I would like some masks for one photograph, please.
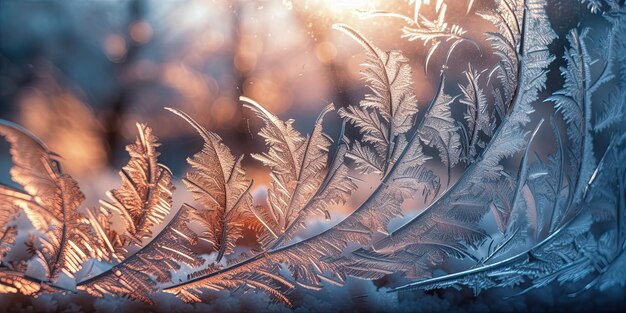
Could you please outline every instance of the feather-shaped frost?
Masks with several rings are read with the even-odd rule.
[[[300,227],[301,215],[307,204],[325,188],[324,182],[326,177],[328,156],[331,140],[322,132],[322,123],[324,115],[332,109],[332,105],[327,106],[317,119],[313,132],[309,137],[305,138],[292,126],[293,120],[284,122],[257,103],[250,99],[244,97],[240,99],[245,102],[244,106],[252,111],[264,121],[265,125],[259,133],[265,140],[269,148],[268,152],[261,154],[252,154],[253,157],[271,168],[272,182],[268,191],[267,208],[259,208],[265,211],[256,215],[266,227],[267,231],[265,236],[262,240],[264,244],[273,243],[277,244],[287,239],[281,235],[287,232],[290,237]]]
[[[412,128],[418,109],[418,104],[414,92],[411,71],[407,58],[399,51],[386,52],[375,46],[355,30],[346,25],[339,24],[332,27],[349,35],[365,48],[367,57],[364,65],[363,78],[373,94],[367,94],[358,106],[352,106],[345,110],[340,110],[340,115],[348,121],[356,126],[363,135],[363,141],[373,144],[378,154],[383,156],[382,160],[375,158],[373,152],[360,145],[355,147],[349,157],[356,162],[358,166],[371,172],[382,172],[387,169],[378,166],[393,163],[392,156],[394,149],[400,149],[404,147],[395,147],[399,135],[404,134]]]
[[[12,180],[24,187],[25,193],[13,193],[13,203],[24,211],[37,230],[45,234],[40,240],[42,247],[40,258],[46,269],[50,280],[55,281],[62,272],[71,277],[81,268],[84,261],[91,257],[99,258],[104,255],[100,243],[91,236],[93,230],[88,220],[77,210],[84,197],[77,184],[70,176],[62,172],[57,155],[52,152],[40,141],[27,131],[16,125],[2,120],[0,124],[0,135],[4,136],[11,145],[11,154],[14,165],[11,171]]]
[[[165,229],[139,251],[103,273],[79,283],[79,288],[99,297],[109,294],[147,301],[161,287],[187,301],[200,301],[201,290],[258,290],[290,304],[287,294],[296,287],[318,290],[323,282],[341,285],[348,275],[373,280],[396,272],[423,280],[398,288],[404,290],[468,286],[477,293],[487,288],[518,286],[527,281],[531,289],[553,283],[576,282],[596,274],[583,288],[624,286],[624,250],[626,239],[623,146],[626,136],[618,122],[623,120],[620,93],[616,92],[593,129],[607,133],[613,138],[603,157],[596,164],[591,137],[591,94],[612,76],[614,58],[609,55],[603,73],[592,83],[591,59],[582,35],[573,30],[568,37],[570,48],[565,51],[565,88],[551,96],[567,125],[570,150],[567,156],[555,121],[551,123],[558,151],[544,162],[538,153],[531,163],[531,140],[536,137],[542,122],[532,123],[533,107],[545,85],[552,56],[547,46],[555,37],[544,9],[546,0],[505,0],[496,2],[496,10],[481,14],[499,30],[486,36],[500,61],[489,73],[488,84],[495,74],[500,85],[491,89],[501,126],[495,131],[480,74],[470,68],[466,73],[468,85],[460,85],[467,129],[454,120],[450,106],[455,98],[444,93],[444,75],[424,119],[416,122],[417,105],[413,98],[408,61],[399,51],[383,52],[346,25],[336,26],[358,40],[368,51],[364,74],[372,92],[360,104],[341,111],[341,116],[362,132],[362,142],[353,142],[349,150],[342,131],[335,143],[322,133],[322,118],[331,108],[324,109],[307,139],[293,128],[292,121],[283,122],[252,100],[242,99],[265,123],[261,133],[270,149],[255,157],[273,170],[267,205],[254,208],[248,192],[251,184],[246,178],[239,162],[218,138],[178,111],[205,139],[204,149],[189,160],[192,168],[185,182],[205,211],[184,206]],[[73,180],[63,180],[56,158],[41,144],[32,157],[28,152],[15,164],[25,191],[0,185],[0,253],[12,245],[16,234],[10,223],[18,208],[24,210],[38,230],[48,233],[39,254],[47,265],[69,257],[60,250],[78,240],[91,252],[80,255],[82,249],[70,250],[69,261],[46,266],[52,269],[102,253],[85,245],[92,231],[86,220],[74,212],[81,198]],[[192,218],[203,224],[202,236],[218,250],[218,260],[232,251],[244,223],[253,214],[265,228],[263,252],[237,260],[228,260],[225,267],[214,265],[188,275],[188,281],[171,285],[171,271],[179,270],[183,264],[195,267],[204,263],[192,250],[197,237],[185,223]],[[290,241],[312,213],[328,214],[328,207],[345,201],[355,187],[343,157],[349,157],[360,174],[380,173],[380,180],[367,199],[334,227],[300,242]],[[408,18],[419,38],[431,44],[426,64],[444,41],[453,41],[448,57],[465,35],[464,29],[444,22],[445,4],[437,0],[438,21],[431,22],[418,15],[422,1],[415,1],[415,19]],[[29,295],[45,287],[47,283],[26,277],[19,267],[0,265],[0,292],[21,292]],[[104,234],[110,248],[134,238],[134,243],[152,237],[147,228],[136,234],[131,226],[125,234],[115,235],[107,227],[107,215],[91,215],[90,219],[99,235]],[[386,233],[390,219],[401,215],[406,199],[420,197],[428,204],[414,218],[381,240],[373,243],[374,233]],[[471,259],[472,269],[431,278],[449,258]],[[439,177],[428,168],[431,150],[448,169],[448,188],[442,191]],[[137,152],[122,174],[129,178],[130,168],[146,169],[139,159],[152,154],[137,143]],[[616,1],[603,1],[612,10],[603,15],[617,26],[624,11]],[[0,125],[0,131],[13,146],[25,144],[13,128]],[[459,161],[468,161],[468,167],[457,182],[450,182],[450,169]],[[614,223],[615,228],[597,237],[590,232],[592,222]],[[120,189],[132,191],[136,180],[128,178]],[[141,225],[129,212],[126,225]],[[508,164],[519,164],[516,175],[508,168]],[[490,223],[495,234],[488,234],[483,226]],[[465,141],[461,140],[457,130],[465,130]],[[609,41],[620,32],[615,27]],[[57,211],[66,215],[55,220]],[[604,9],[602,4],[591,10]]]
[[[12,221],[18,208],[10,201],[6,202],[0,202],[0,264],[0,290],[0,294],[11,293],[20,293],[26,295],[33,295],[41,289],[40,282],[32,278],[26,276],[24,272],[26,269],[19,262],[19,266],[13,265],[16,263],[8,262],[4,262],[4,259],[7,255],[14,247],[18,231],[17,225],[7,225]],[[5,186],[0,186],[0,189],[4,189]]]
[[[518,81],[519,62],[517,50],[521,39],[524,10],[524,0],[504,0],[497,1],[495,10],[477,14],[493,24],[497,28],[498,32],[487,32],[487,40],[489,41],[494,52],[500,59],[497,66],[489,73],[490,76],[495,75],[500,82],[502,91],[503,105],[508,104],[512,100]]]
[[[348,243],[338,234],[329,234],[323,239],[314,238],[290,245],[282,245],[290,240],[306,217],[314,213],[325,213],[329,206],[334,204],[343,203],[356,187],[348,175],[348,169],[344,162],[344,156],[347,150],[342,131],[336,143],[337,146],[325,166],[326,172],[319,188],[307,201],[294,221],[283,233],[276,232],[276,238],[269,246],[269,250],[247,259],[230,261],[227,267],[221,269],[209,268],[189,275],[189,281],[165,288],[166,292],[175,294],[182,299],[189,302],[196,302],[201,300],[199,296],[203,289],[216,290],[235,290],[240,288],[265,292],[278,301],[290,303],[286,295],[289,291],[297,286],[318,289],[321,280],[334,281],[323,274],[329,272],[338,273],[333,264],[324,260],[332,255],[338,255],[342,247]],[[287,265],[296,281],[282,276],[281,272],[281,263]],[[316,123],[313,136],[317,133],[321,133],[321,116]],[[266,222],[261,218],[262,224]],[[275,123],[279,122],[276,117]]]
[[[503,260],[464,271],[420,281],[397,288],[396,290],[429,289],[465,286],[473,288],[476,294],[487,288],[517,286],[529,278],[532,283],[528,289],[545,286],[554,281],[561,283],[579,281],[594,271],[594,267],[606,253],[600,251],[608,246],[606,242],[597,242],[589,232],[592,221],[589,211],[578,211],[574,217],[568,220],[555,230],[548,236],[532,247]],[[598,170],[598,179],[594,181],[592,188],[598,190],[606,187],[607,177],[615,177],[612,173],[613,169],[600,163]],[[594,200],[589,196],[585,201],[588,205]]]
[[[574,161],[573,170],[575,177],[566,201],[562,201],[563,174],[565,170],[563,149],[557,149],[557,154],[550,158],[548,167],[538,166],[538,170],[528,172],[527,185],[536,192],[543,188],[549,189],[543,204],[539,203],[538,207],[551,207],[551,215],[538,219],[545,222],[543,234],[549,234],[536,245],[504,260],[472,269],[407,285],[402,290],[417,288],[439,288],[453,286],[471,286],[477,293],[486,288],[514,286],[530,280],[530,287],[524,291],[545,286],[553,282],[563,283],[580,281],[596,271],[599,275],[586,285],[584,289],[595,287],[604,289],[614,285],[623,285],[622,275],[615,272],[622,269],[623,235],[619,235],[623,219],[618,217],[625,211],[623,191],[625,176],[623,161],[614,162],[620,157],[615,148],[617,138],[610,144],[601,160],[596,164],[591,153],[589,111],[590,95],[598,86],[588,77],[593,63],[589,58],[583,41],[576,31],[572,31],[568,37],[570,49],[565,52],[566,68],[561,69],[566,81],[566,87],[550,98],[554,102],[568,124],[568,136],[570,140],[578,142],[578,146],[570,148],[576,153],[570,153]],[[597,240],[590,232],[591,224],[599,208],[610,208],[615,211],[616,231],[607,231]],[[553,125],[557,146],[562,146],[557,128]],[[578,162],[586,162],[590,168],[579,170]],[[607,79],[604,72],[596,82],[602,82]],[[616,198],[612,192],[616,186],[618,191]],[[584,182],[582,188],[578,181],[582,178]],[[524,182],[518,182],[517,191]],[[576,193],[575,199],[570,193]],[[589,141],[588,148],[584,141]],[[592,206],[598,209],[589,210]],[[549,177],[558,174],[555,178]]]
[[[465,72],[467,81],[467,85],[463,85],[459,84],[462,93],[462,97],[459,102],[467,106],[467,110],[464,117],[468,125],[467,157],[472,161],[480,147],[483,147],[487,144],[481,138],[481,133],[488,137],[492,136],[495,126],[495,121],[490,115],[486,94],[480,86],[480,81],[481,76],[484,72],[478,72],[470,64]]]
[[[406,194],[396,192],[403,187],[402,179],[411,176],[422,181],[418,183],[426,196],[439,188],[435,175],[428,170],[414,168],[423,164],[429,158],[423,154],[417,136],[413,136],[411,141],[399,146],[400,152],[394,165],[390,168],[389,173],[402,172],[397,181],[393,180],[394,175],[387,175],[366,201],[359,206],[352,214],[334,227],[306,240],[282,247],[276,246],[264,253],[231,265],[221,270],[195,274],[188,282],[169,287],[164,290],[175,294],[187,301],[198,301],[202,289],[231,289],[240,287],[264,290],[275,296],[281,288],[291,288],[284,277],[276,276],[282,263],[290,270],[296,285],[317,290],[322,281],[333,282],[340,285],[348,274],[366,278],[379,278],[394,271],[373,268],[369,269],[363,268],[353,259],[343,257],[344,250],[350,242],[368,246],[371,242],[372,234],[377,231],[386,232],[386,226],[391,219],[401,214],[401,205]],[[345,187],[337,189],[344,195],[353,187],[346,178],[342,178]],[[337,168],[345,173],[346,169],[336,165],[330,165],[331,173]],[[340,155],[345,152],[342,144],[339,150]],[[326,179],[332,187],[331,180],[328,175]],[[420,188],[414,185],[405,188]],[[271,127],[279,129],[281,125]],[[257,285],[250,284],[254,280]],[[262,283],[262,288],[257,283]]]
[[[426,145],[436,148],[439,152],[439,157],[442,162],[448,169],[448,182],[450,179],[450,169],[454,167],[460,160],[461,152],[462,148],[456,122],[451,115],[451,106],[456,99],[444,93],[445,78],[442,73],[440,85],[433,101],[418,131],[418,135],[421,141]]]
[[[349,260],[343,260],[342,255],[343,251],[350,242],[368,244],[371,239],[371,229],[385,225],[386,221],[380,221],[381,217],[377,210],[392,211],[387,205],[399,208],[398,201],[379,192],[374,193],[384,199],[368,200],[370,205],[361,205],[354,213],[334,227],[314,237],[260,254],[233,264],[221,270],[203,274],[196,275],[186,282],[165,288],[164,291],[175,294],[183,300],[191,302],[201,301],[199,297],[203,289],[224,290],[231,290],[241,288],[264,291],[281,301],[288,301],[283,295],[281,290],[290,289],[296,285],[302,287],[312,289],[319,289],[322,282],[332,282],[336,284],[343,284],[346,276],[350,274],[362,277],[380,277],[385,274],[390,274],[392,271],[369,271],[361,273],[362,269],[350,266]],[[279,275],[282,263],[289,269],[292,278],[286,278]]]
[[[142,240],[153,237],[152,231],[153,227],[162,223],[164,218],[168,215],[171,209],[173,187],[172,180],[172,175],[168,168],[158,162],[159,153],[155,149],[160,145],[153,134],[152,129],[142,124],[137,124],[138,136],[135,143],[125,147],[131,158],[119,174],[122,180],[122,184],[120,188],[112,190],[107,193],[109,200],[100,200],[101,206],[100,212],[106,216],[101,218],[101,223],[95,220],[93,225],[99,225],[99,232],[103,239],[108,241],[107,245],[114,249],[115,253],[124,254],[125,250],[130,244],[141,245]],[[123,222],[124,231],[119,234],[109,228],[109,219],[114,214],[120,216]]]
[[[216,262],[220,261],[224,255],[230,255],[234,250],[236,241],[243,236],[243,229],[254,217],[251,212],[252,198],[249,191],[253,183],[245,177],[245,172],[241,165],[242,156],[236,159],[223,143],[218,135],[208,131],[185,113],[172,109],[168,109],[175,114],[179,115],[195,129],[204,140],[204,146],[201,152],[188,159],[192,169],[183,181],[194,197],[204,208],[200,210],[196,209],[193,210],[192,220],[199,222],[203,230],[200,238],[210,242],[218,253]]]
[[[426,65],[425,70],[428,71],[431,58],[439,51],[443,43],[452,42],[447,51],[445,60],[445,64],[447,64],[453,52],[461,43],[468,42],[480,52],[480,48],[476,42],[466,36],[467,31],[459,25],[455,24],[450,24],[445,21],[445,17],[447,9],[447,5],[438,0],[439,5],[437,7],[438,16],[436,20],[431,20],[418,13],[418,8],[415,9],[414,15],[414,19],[406,18],[410,25],[402,28],[402,37],[410,41],[414,41],[418,40],[423,41],[424,45],[429,45],[429,50],[426,59]]]
[[[496,132],[481,156],[480,160],[469,167],[460,179],[415,217],[381,241],[376,244],[376,252],[390,255],[389,259],[399,264],[411,264],[413,272],[406,272],[416,277],[427,277],[433,274],[430,270],[450,256],[474,258],[466,250],[477,247],[485,241],[487,235],[478,225],[481,216],[488,211],[484,205],[466,206],[464,202],[454,201],[467,195],[476,196],[483,194],[485,198],[480,198],[479,203],[487,203],[493,194],[484,193],[484,184],[489,184],[501,177],[503,173],[501,161],[518,153],[526,146],[523,127],[528,121],[527,115],[532,112],[531,103],[537,99],[538,91],[544,87],[545,79],[545,69],[553,59],[547,51],[546,45],[555,38],[554,33],[548,26],[542,4],[531,0],[526,10],[524,23],[542,26],[537,28],[529,28],[524,38],[525,45],[520,45],[520,55],[534,55],[520,64],[520,74],[517,81],[523,81],[524,87],[517,89],[512,105],[513,111]],[[539,76],[525,77],[529,73]],[[367,263],[367,259],[363,257],[362,262]],[[543,33],[535,35],[538,30]]]
[[[77,284],[77,288],[97,297],[101,297],[107,294],[117,296],[125,296],[148,303],[153,303],[149,295],[156,291],[159,283],[166,283],[171,281],[171,272],[181,269],[181,264],[197,267],[203,264],[203,260],[190,249],[197,241],[197,235],[187,226],[191,213],[191,208],[183,206],[161,232],[153,237],[151,241],[137,251],[109,269],[95,276],[85,279]]]
[[[593,152],[591,113],[591,96],[593,92],[591,84],[591,68],[592,61],[584,41],[586,31],[580,36],[577,31],[571,31],[567,38],[571,47],[565,53],[564,58],[567,63],[567,68],[561,68],[562,75],[565,79],[564,88],[556,92],[547,100],[555,103],[555,107],[562,115],[568,125],[567,132],[571,147],[573,168],[577,168],[580,174],[574,183],[573,200],[580,201],[586,185],[590,178],[596,162]]]

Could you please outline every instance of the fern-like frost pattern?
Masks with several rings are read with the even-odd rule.
[[[182,180],[194,201],[173,209],[175,178],[167,167],[159,162],[158,139],[149,126],[137,123],[137,140],[126,147],[130,159],[120,172],[121,186],[108,192],[97,208],[82,208],[84,197],[76,181],[62,170],[62,159],[28,131],[8,121],[0,121],[0,134],[9,142],[12,162],[10,176],[17,187],[0,184],[0,292],[30,295],[81,290],[95,297],[114,296],[153,303],[156,292],[170,293],[187,302],[201,302],[206,291],[254,291],[267,293],[273,300],[293,305],[289,292],[299,288],[316,292],[328,284],[343,285],[350,276],[373,281],[396,273],[412,281],[391,287],[393,291],[469,287],[477,294],[489,288],[515,287],[522,293],[554,283],[581,286],[574,294],[593,288],[603,290],[626,285],[626,115],[624,111],[626,83],[626,6],[617,0],[577,1],[600,21],[594,31],[605,33],[602,42],[593,42],[590,29],[579,25],[564,33],[565,47],[554,47],[559,35],[548,15],[546,0],[501,0],[475,14],[475,1],[468,1],[466,9],[494,27],[479,38],[462,26],[446,20],[446,1],[433,2],[436,18],[430,19],[421,7],[431,1],[407,1],[414,9],[413,16],[384,11],[358,11],[359,19],[400,18],[402,39],[426,45],[424,72],[437,77],[432,98],[421,106],[415,92],[412,61],[400,50],[385,50],[347,24],[336,24],[332,28],[363,49],[362,80],[369,90],[360,102],[326,105],[306,135],[295,129],[293,120],[282,120],[253,99],[240,97],[241,105],[263,124],[259,133],[267,149],[250,157],[270,171],[266,202],[253,200],[254,181],[247,176],[242,156],[235,156],[221,138],[181,110],[166,108],[194,129],[204,142],[201,150],[186,160],[190,167]],[[453,56],[462,46],[479,54],[491,53],[495,62],[481,70],[471,62],[457,72]],[[350,213],[318,234],[304,232],[312,220],[331,217],[333,207],[350,207]],[[239,254],[237,243],[247,235],[246,228],[257,233],[255,249]],[[18,241],[17,218],[22,213],[33,226],[26,240]],[[559,61],[562,84],[557,89],[547,80]],[[344,121],[337,133],[327,133],[326,122],[334,117]],[[29,258],[16,261],[9,254],[21,244]],[[41,277],[28,276],[30,266],[44,270]],[[75,280],[75,288],[60,284],[61,276]],[[370,188],[365,198],[355,200],[358,188]],[[105,267],[80,271],[85,265],[98,262]],[[549,152],[537,148],[548,141],[554,144]],[[403,218],[402,226],[391,228],[391,220]],[[403,217],[408,207],[413,211],[410,217]]]

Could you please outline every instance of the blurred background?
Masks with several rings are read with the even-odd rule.
[[[410,42],[400,38],[402,22],[396,19],[358,19],[355,10],[388,10],[412,16],[414,7],[407,1],[357,0],[250,1],[238,0],[21,1],[3,0],[0,4],[0,117],[21,124],[38,136],[65,159],[64,168],[84,185],[103,172],[116,172],[126,161],[125,145],[135,139],[135,122],[149,123],[163,143],[161,160],[179,177],[186,167],[184,159],[201,149],[201,141],[184,122],[162,108],[171,107],[185,111],[207,128],[218,133],[235,154],[264,151],[263,141],[256,135],[260,125],[249,112],[244,112],[238,98],[243,95],[256,100],[282,119],[295,119],[298,131],[309,133],[321,108],[332,102],[338,107],[357,103],[366,91],[359,70],[364,58],[361,47],[347,36],[331,29],[332,23],[348,23],[384,49],[401,49],[412,61],[415,88],[421,106],[429,101],[439,74],[440,61],[435,56],[433,69],[426,73],[422,64],[428,50],[420,41]],[[448,19],[465,18],[464,26],[478,37],[485,27],[470,27],[485,24],[478,18],[465,16],[465,1],[449,4]],[[268,179],[256,161],[246,157],[244,164],[256,182],[264,183]],[[466,68],[467,61],[482,63],[479,52],[466,49],[459,72]],[[326,130],[334,136],[338,124],[331,117]],[[3,153],[2,171],[6,173],[8,155]],[[426,15],[432,8],[424,7],[421,12]]]

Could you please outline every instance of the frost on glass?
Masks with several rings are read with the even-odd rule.
[[[203,149],[186,160],[191,167],[182,180],[195,202],[173,209],[174,178],[167,167],[159,162],[158,142],[150,127],[137,123],[137,141],[126,147],[130,159],[120,172],[120,187],[108,192],[97,208],[79,209],[84,199],[76,181],[62,170],[62,159],[28,131],[8,121],[0,122],[0,134],[8,141],[13,165],[10,174],[18,188],[0,184],[0,260],[16,246],[16,217],[23,213],[35,228],[24,243],[29,260],[2,262],[0,269],[0,292],[31,295],[82,290],[93,296],[127,297],[149,303],[161,292],[173,294],[186,302],[200,302],[208,290],[265,292],[276,301],[292,304],[290,292],[299,288],[320,292],[325,285],[342,285],[349,276],[372,281],[397,273],[410,281],[392,286],[393,291],[469,287],[477,294],[489,288],[520,286],[523,292],[557,282],[562,285],[584,282],[580,291],[592,288],[603,290],[626,283],[626,164],[626,91],[626,6],[617,0],[571,2],[587,9],[597,22],[591,25],[579,24],[559,38],[542,0],[501,0],[488,7],[468,1],[465,8],[492,26],[479,40],[462,26],[446,22],[446,1],[409,1],[415,8],[412,16],[390,11],[356,11],[363,20],[400,19],[403,40],[425,45],[424,70],[438,72],[434,95],[427,104],[418,104],[412,73],[416,68],[401,50],[386,51],[349,24],[334,24],[336,34],[363,47],[362,82],[369,90],[360,102],[341,107],[330,104],[321,111],[309,135],[298,132],[292,120],[284,121],[253,99],[240,97],[241,106],[264,124],[259,134],[268,148],[250,156],[271,170],[265,203],[256,202],[251,191],[254,185],[241,164],[244,155],[235,156],[221,138],[181,111],[171,108],[171,119],[183,118],[203,139]],[[349,202],[364,187],[368,196],[330,228],[304,238],[299,235],[312,217],[331,218],[331,207]],[[470,62],[457,70],[447,64],[465,48],[496,56],[497,61],[485,68]],[[235,257],[238,242],[249,228],[257,229],[256,241],[262,249]],[[390,227],[391,220],[402,216],[405,205],[425,204],[399,227]],[[331,114],[344,122],[339,133],[325,133],[324,122]],[[215,253],[212,258],[193,249],[200,240],[210,244]],[[437,17],[431,20],[419,10],[432,4]],[[30,266],[44,268],[44,275],[31,276]],[[361,184],[365,176],[376,179],[371,189]],[[550,84],[554,71],[559,71],[562,81]],[[70,287],[60,283],[60,276],[73,281]],[[123,227],[112,228],[112,220],[121,220]],[[169,222],[165,219],[172,210],[177,212]],[[152,231],[161,223],[168,223],[159,231]],[[537,149],[546,143],[554,149]]]

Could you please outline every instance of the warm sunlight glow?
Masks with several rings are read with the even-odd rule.
[[[344,11],[373,9],[375,1],[367,0],[325,0],[329,3],[331,10],[337,12]]]

